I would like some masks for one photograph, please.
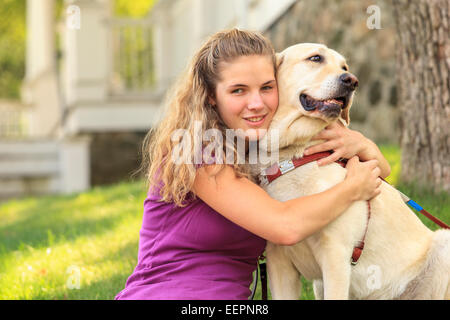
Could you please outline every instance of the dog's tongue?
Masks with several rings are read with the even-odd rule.
[[[318,108],[318,110],[324,113],[327,117],[332,118],[339,116],[340,113],[343,107],[343,103],[342,102],[338,100],[333,98],[333,99],[324,100],[320,102],[320,104]]]
[[[343,102],[335,99],[329,99],[322,102],[325,104],[332,104],[343,105]]]

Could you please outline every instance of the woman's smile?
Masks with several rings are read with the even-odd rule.
[[[261,116],[255,116],[244,118],[249,126],[259,127],[260,126],[263,124],[266,118],[267,114],[265,114]]]

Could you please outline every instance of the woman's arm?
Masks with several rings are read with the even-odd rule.
[[[285,245],[291,245],[298,242],[319,230],[336,218],[349,207],[353,200],[368,200],[380,193],[379,187],[382,182],[377,179],[379,172],[376,161],[360,162],[355,156],[348,163],[347,177],[344,181],[324,192],[283,202],[271,198],[262,188],[245,178],[236,178],[232,168],[227,166],[214,177],[210,176],[214,166],[203,167],[198,170],[194,184],[194,192],[208,205],[228,219],[247,230],[263,238],[275,243]]]
[[[333,162],[341,158],[346,158],[348,159],[356,155],[363,161],[366,161],[375,159],[378,161],[381,172],[380,177],[385,178],[390,175],[391,170],[390,165],[381,152],[376,144],[357,131],[346,128],[339,122],[331,124],[315,136],[312,140],[327,140],[324,142],[305,149],[305,155],[331,150],[334,150],[334,153],[326,158],[317,161],[319,165],[325,165]]]

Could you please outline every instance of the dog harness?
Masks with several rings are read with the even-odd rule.
[[[296,168],[306,164],[326,157],[333,153],[330,151],[326,151],[313,154],[299,158],[294,158],[290,160],[286,160],[276,163],[269,167],[264,170],[262,174],[260,174],[260,183],[263,185],[267,185],[279,177]],[[364,248],[366,233],[367,235],[368,225],[370,218],[371,210],[369,201],[367,201],[368,212],[368,216],[366,226],[362,240],[358,241],[358,242],[354,248],[351,259],[351,265],[356,265],[361,255]],[[335,162],[339,164],[344,168],[348,160],[342,158],[338,160]]]

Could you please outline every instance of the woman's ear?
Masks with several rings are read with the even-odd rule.
[[[211,97],[209,95],[208,100],[208,104],[214,107],[216,106],[216,104],[215,100]]]

